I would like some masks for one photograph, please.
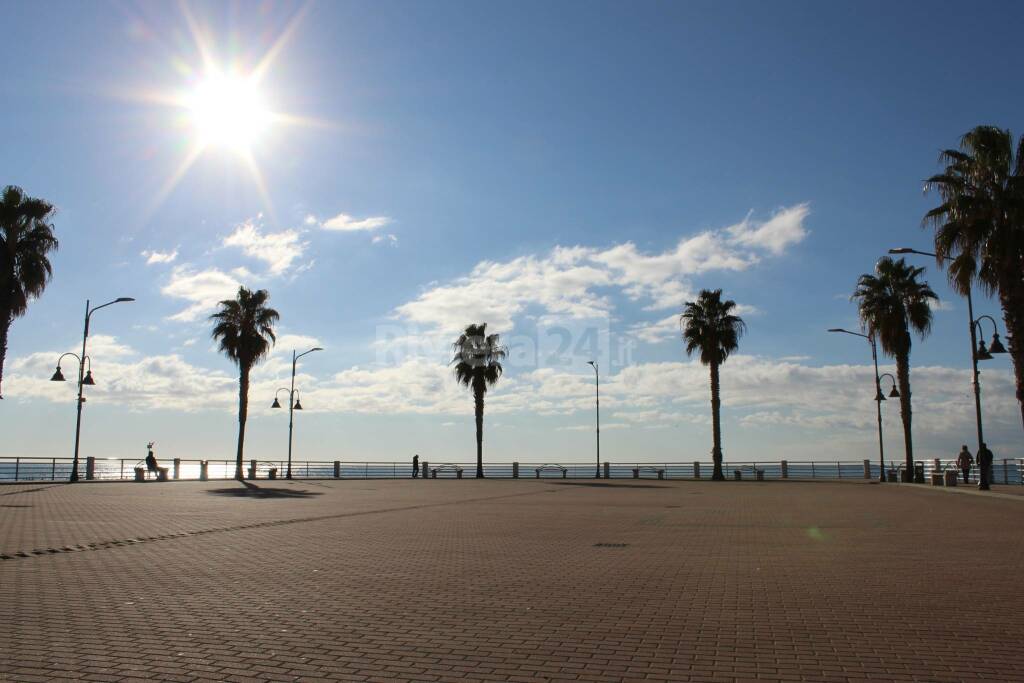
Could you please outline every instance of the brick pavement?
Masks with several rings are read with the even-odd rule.
[[[1019,523],[1024,498],[926,494],[920,487],[843,483],[620,481],[422,481],[260,482],[280,495],[240,498],[236,482],[0,486],[0,554],[12,559],[0,560],[0,679],[22,681],[68,678],[101,681],[165,680],[664,681],[1024,680],[1023,599],[1018,585],[1024,545]]]

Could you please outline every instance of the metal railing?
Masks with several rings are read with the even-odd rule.
[[[743,479],[754,479],[756,471],[762,471],[764,479],[879,480],[879,464],[868,461],[758,461],[723,461],[723,473],[730,480],[738,469]],[[295,479],[396,479],[412,477],[412,462],[360,461],[292,461],[292,474]],[[656,470],[663,470],[665,479],[709,479],[712,472],[712,463],[703,461],[661,462],[602,463],[601,476],[615,479],[640,478],[657,478]],[[18,457],[0,456],[0,483],[69,480],[72,458]],[[143,468],[143,478],[152,479],[154,475],[145,471],[139,458],[88,458],[80,462],[80,475],[83,480],[108,481],[130,481],[136,478],[136,469]],[[204,461],[207,480],[232,479],[235,473],[235,461],[230,459],[160,459],[160,466],[168,468],[171,480],[200,480]],[[484,463],[484,475],[490,478],[512,478],[517,472],[519,478],[534,479],[539,468],[541,478],[563,478],[563,473],[549,463]],[[1024,458],[996,459],[993,465],[992,483],[1024,485]],[[564,478],[594,479],[595,463],[558,463],[565,468]],[[271,469],[276,469],[276,478],[286,477],[287,461],[259,460],[256,471],[257,479],[267,479]],[[930,459],[922,461],[926,482],[933,473],[957,468],[954,460]],[[448,463],[463,468],[465,478],[474,478],[476,463],[451,462],[438,458],[434,464]],[[438,472],[438,478],[456,478],[453,470]],[[242,473],[249,479],[251,460],[245,460]],[[970,482],[977,482],[978,470],[976,466],[971,469]],[[893,464],[898,478],[904,464]],[[420,463],[429,467],[429,460],[424,458]]]

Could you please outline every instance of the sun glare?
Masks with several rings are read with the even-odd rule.
[[[269,127],[271,117],[256,83],[253,79],[218,73],[207,76],[195,89],[188,100],[188,107],[202,147],[213,146],[229,148],[241,152],[247,152]]]

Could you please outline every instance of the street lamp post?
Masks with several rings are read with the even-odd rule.
[[[587,361],[592,366],[595,372],[595,396],[596,440],[596,472],[595,477],[600,479],[600,437],[599,414],[599,375],[598,364],[594,361]]]
[[[877,357],[877,346],[874,336],[850,331],[842,328],[831,328],[827,331],[835,333],[843,333],[864,338],[868,341],[871,347],[875,374],[876,396],[877,427],[879,444],[880,482],[885,482],[885,472],[884,449],[882,420],[881,409],[881,401],[885,399],[881,391]]]
[[[72,468],[69,480],[72,483],[79,481],[78,471],[79,457],[80,434],[82,415],[82,408],[85,401],[84,394],[84,385],[95,385],[91,372],[91,359],[87,356],[86,351],[91,316],[96,310],[118,303],[135,301],[129,297],[120,297],[114,300],[90,309],[90,300],[86,301],[86,310],[84,322],[82,349],[80,356],[72,353],[64,353],[58,360],[56,371],[50,381],[65,381],[60,369],[61,359],[68,355],[75,357],[79,362],[77,409],[74,448]],[[87,361],[89,365],[89,371],[85,370]]]
[[[287,390],[289,393],[289,426],[288,449],[288,457],[286,475],[286,479],[292,479],[292,464],[293,418],[294,410],[302,410],[302,406],[297,396],[298,392],[295,388],[295,379],[297,364],[297,360],[303,356],[316,351],[322,351],[322,347],[315,347],[305,352],[297,355],[293,349],[293,359],[291,375],[291,383],[288,389],[280,388],[275,394],[275,398],[271,408],[281,408],[277,395],[280,391]]]
[[[976,331],[976,326],[980,329],[980,320],[985,317],[992,321],[994,329],[997,330],[996,322],[991,317],[986,315],[975,319],[973,312],[973,304],[970,285],[965,295],[968,305],[969,327],[972,367],[972,380],[975,406],[978,449],[980,450],[984,442],[979,379],[978,361],[991,359],[991,353],[1000,353],[1005,351],[998,339],[998,332],[994,332],[992,349],[985,349],[983,339],[979,347]],[[937,254],[905,247],[888,249],[889,254],[913,254],[933,257],[939,259]],[[980,477],[979,489],[988,490],[988,472],[983,472]],[[953,261],[952,257],[944,256],[944,261]]]

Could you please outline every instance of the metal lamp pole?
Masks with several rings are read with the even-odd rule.
[[[592,366],[595,372],[595,407],[596,411],[595,415],[596,419],[596,478],[600,479],[601,475],[600,470],[600,438],[599,415],[599,375],[598,364],[594,361],[587,361]]]
[[[297,365],[297,360],[303,356],[316,351],[322,351],[322,347],[315,347],[305,352],[297,355],[293,349],[293,359],[291,375],[291,383],[289,391],[289,427],[288,450],[288,458],[286,474],[286,479],[292,480],[292,453],[293,431],[293,416],[294,410],[298,402],[295,398],[295,380]],[[275,403],[278,401],[275,396]]]
[[[876,396],[877,426],[879,446],[880,477],[879,481],[883,483],[886,481],[885,475],[884,447],[881,408],[881,401],[885,400],[880,388],[880,378],[878,370],[877,351],[877,346],[874,336],[849,331],[842,328],[831,328],[827,331],[835,333],[843,333],[861,337],[866,339],[870,343],[875,374]]]
[[[79,481],[78,469],[79,461],[80,434],[84,397],[84,388],[86,377],[85,366],[87,358],[86,351],[91,315],[98,310],[117,303],[135,301],[129,297],[120,297],[114,300],[90,309],[90,301],[87,299],[83,332],[82,351],[80,356],[76,356],[79,361],[77,408],[74,449],[72,467],[69,481],[73,483]],[[59,359],[58,361],[58,370],[53,379],[61,382],[63,379],[59,372]],[[90,362],[89,384],[93,384],[91,377],[91,359]]]

